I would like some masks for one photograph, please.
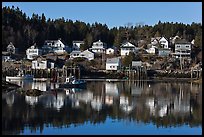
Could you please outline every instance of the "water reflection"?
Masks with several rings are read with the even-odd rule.
[[[18,82],[23,87],[45,91],[43,95],[36,97],[26,96],[20,95],[16,92],[2,93],[2,104],[3,108],[2,115],[2,126],[3,134],[16,134],[24,131],[24,128],[28,127],[34,131],[39,127],[43,133],[43,125],[48,123],[52,127],[59,127],[64,126],[68,128],[72,124],[85,124],[86,121],[90,121],[90,123],[99,123],[104,121],[108,117],[114,119],[126,119],[127,117],[135,122],[140,121],[147,123],[151,122],[156,125],[170,127],[173,125],[182,125],[187,124],[191,126],[202,126],[202,85],[200,85],[189,83],[163,83],[138,81],[140,82],[132,81],[110,82],[108,81],[89,81],[87,84],[87,89],[58,89],[58,84],[46,82]],[[16,123],[13,121],[19,121]]]

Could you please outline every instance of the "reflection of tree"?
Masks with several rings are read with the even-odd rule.
[[[144,123],[149,123],[151,122],[158,127],[177,127],[185,124],[189,124],[192,127],[200,125],[202,126],[202,100],[202,93],[196,96],[192,95],[189,97],[190,87],[189,89],[189,84],[182,84],[181,86],[177,83],[172,84],[166,83],[151,83],[150,87],[145,84],[141,95],[132,98],[129,92],[131,85],[132,84],[128,83],[117,83],[119,88],[120,93],[127,97],[130,103],[135,103],[136,105],[131,113],[124,113],[120,108],[120,103],[119,98],[115,97],[112,106],[106,106],[104,105],[102,110],[98,112],[91,108],[90,102],[86,103],[80,102],[80,108],[72,108],[71,101],[68,97],[64,99],[66,103],[65,103],[59,111],[53,108],[45,108],[42,103],[38,103],[34,106],[28,105],[25,100],[25,97],[15,94],[15,101],[11,107],[7,106],[5,99],[2,102],[3,109],[2,114],[2,128],[3,134],[17,134],[23,131],[25,127],[25,125],[29,127],[30,131],[35,132],[39,130],[43,132],[44,125],[51,127],[59,127],[57,128],[68,127],[72,124],[76,126],[81,125],[87,122],[94,124],[104,123],[107,117],[114,119],[121,120],[125,119],[126,120],[135,122],[140,121]],[[171,96],[173,101],[179,94],[179,90],[180,86],[184,92],[183,95],[182,102],[187,102],[189,101],[193,110],[192,115],[188,112],[181,113],[177,112],[173,113],[173,108],[165,116],[161,117],[158,114],[158,109],[156,109],[156,115],[150,115],[150,109],[145,105],[146,99],[150,97],[154,98],[156,97],[159,102],[162,99],[168,100]],[[100,82],[96,83],[94,82],[87,86],[88,90],[93,92],[95,96],[96,95],[102,96],[101,91],[103,84]],[[124,88],[128,85],[130,84],[130,87]],[[124,84],[123,88],[120,84]],[[176,91],[172,93],[172,89]],[[151,88],[151,91],[146,89]]]

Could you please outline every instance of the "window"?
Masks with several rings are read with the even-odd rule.
[[[115,68],[115,66],[112,67]]]
[[[112,66],[109,67],[112,68]]]

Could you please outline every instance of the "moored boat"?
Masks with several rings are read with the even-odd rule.
[[[6,76],[6,81],[10,81],[21,80],[33,80],[34,76],[33,78],[33,75],[27,74],[24,75],[23,73],[19,71],[18,75],[16,76]]]
[[[59,88],[85,88],[86,86],[86,81],[84,80],[77,79],[73,76],[66,78],[65,82],[63,84],[59,84]]]

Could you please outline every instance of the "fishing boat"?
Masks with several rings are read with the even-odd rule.
[[[77,79],[73,76],[69,76],[71,77],[66,78],[64,83],[63,84],[59,84],[59,88],[85,88],[86,86],[86,81],[84,80]]]
[[[27,74],[24,75],[23,72],[19,71],[18,75],[14,76],[6,76],[6,81],[10,81],[21,80],[33,80],[33,75]]]

